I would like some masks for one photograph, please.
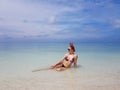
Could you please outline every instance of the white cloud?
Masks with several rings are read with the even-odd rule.
[[[97,28],[89,26],[87,26],[82,29],[82,30],[86,32],[97,32],[99,30]]]
[[[80,35],[80,37],[78,38],[83,39],[102,39],[104,37],[102,35],[94,34],[86,34],[88,33]]]
[[[114,20],[113,24],[114,28],[119,29],[120,29],[120,20]]]
[[[52,16],[48,19],[48,23],[50,23],[51,24],[56,22],[56,16]]]
[[[119,12],[118,14],[119,7],[115,5],[113,5],[113,3],[111,7],[109,7],[111,4],[111,0],[107,0],[105,1],[103,0],[99,2],[92,0],[87,0],[86,2],[83,0],[36,0],[0,0],[0,36],[4,35],[4,36],[8,35],[12,37],[14,36],[17,37],[25,37],[23,36],[30,37],[38,37],[63,38],[84,38],[89,37],[94,38],[100,38],[95,35],[96,31],[99,31],[95,28],[102,28],[102,26],[105,27],[104,25],[106,25],[105,31],[106,30],[109,29],[110,25],[108,24],[111,22],[106,22],[106,18],[113,18],[112,24],[114,28],[120,28],[120,19],[116,20],[118,18]],[[11,32],[11,30],[16,30],[16,32]],[[8,30],[5,32],[1,32],[6,29]],[[88,32],[90,33],[85,34],[82,36],[83,33],[85,33]],[[100,24],[96,24],[97,21]],[[79,29],[79,31],[76,31],[76,29]],[[65,32],[68,35],[64,35]],[[61,34],[57,33],[60,32],[61,32]],[[92,33],[92,35],[88,34],[91,33]],[[101,32],[101,34],[105,34],[103,33]],[[84,29],[82,28],[85,27]]]
[[[4,18],[4,21],[0,22],[0,27],[6,27],[10,29],[10,30],[12,29],[21,31],[21,33],[16,33],[16,37],[18,34],[22,36],[21,37],[25,35],[27,36],[31,35],[29,36],[39,35],[48,34],[50,35],[56,32],[61,30],[63,28],[62,26],[54,25],[53,24],[56,20],[57,19],[56,15],[60,15],[58,14],[68,11],[72,10],[66,7],[66,8],[57,7],[48,3],[40,3],[42,2],[36,3],[31,3],[25,2],[18,0],[1,0],[0,3],[0,17]],[[13,34],[9,33],[10,34],[12,35]],[[41,21],[39,22],[36,21]]]

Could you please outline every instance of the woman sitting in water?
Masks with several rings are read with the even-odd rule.
[[[59,62],[54,65],[50,66],[50,69],[54,69],[59,71],[64,70],[71,67],[72,63],[74,63],[74,66],[76,69],[77,65],[77,61],[78,55],[74,53],[75,51],[75,49],[73,43],[70,43],[68,49],[68,53],[64,55],[64,56]]]

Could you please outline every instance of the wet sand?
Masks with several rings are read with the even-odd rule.
[[[49,71],[44,71],[33,73],[31,73],[31,76],[21,77],[1,77],[0,80],[0,90],[119,90],[120,88],[120,73],[110,74],[100,74],[102,75],[96,74],[92,74],[80,73],[80,71],[71,70],[60,72],[55,71],[51,71],[47,70]]]

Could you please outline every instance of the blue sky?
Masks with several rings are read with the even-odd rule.
[[[118,0],[0,0],[0,39],[1,41],[8,40],[70,40],[89,41],[113,41],[120,42],[120,1]]]

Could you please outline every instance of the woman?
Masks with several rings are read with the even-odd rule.
[[[61,71],[71,67],[71,66],[73,62],[75,69],[77,67],[77,63],[78,55],[74,53],[75,51],[75,49],[73,43],[70,43],[68,49],[68,53],[64,55],[64,56],[59,62],[54,65],[50,66],[50,69],[54,69],[58,71]]]

